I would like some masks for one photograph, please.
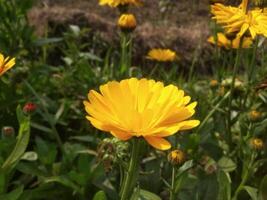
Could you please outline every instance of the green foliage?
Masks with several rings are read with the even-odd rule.
[[[260,82],[266,78],[266,45],[261,38],[255,42],[253,48],[240,50],[241,54],[236,82],[239,86],[231,88],[236,49],[213,48],[210,62],[214,67],[212,73],[203,75],[197,68],[197,63],[202,62],[198,47],[192,52],[193,58],[187,70],[181,69],[178,62],[156,64],[146,60],[145,63],[153,68],[137,67],[143,62],[138,59],[131,60],[131,52],[127,52],[126,68],[120,69],[121,54],[118,46],[106,41],[91,27],[80,27],[74,24],[64,26],[62,31],[58,33],[47,27],[47,36],[38,39],[34,34],[32,27],[28,24],[26,14],[34,5],[34,0],[0,0],[0,42],[1,52],[18,57],[17,65],[0,78],[0,125],[13,127],[16,137],[2,134],[0,141],[0,199],[9,200],[89,200],[118,200],[124,171],[126,170],[130,159],[130,143],[109,137],[93,128],[85,118],[83,102],[89,90],[98,88],[99,85],[110,80],[119,80],[129,76],[146,77],[177,85],[198,102],[196,118],[202,122],[196,129],[169,137],[174,149],[178,148],[185,152],[186,156],[185,162],[173,167],[167,160],[167,153],[154,150],[142,144],[139,179],[130,200],[152,200],[169,199],[172,191],[175,200],[267,200],[266,144],[267,118],[266,106],[267,102],[266,81]],[[160,23],[165,23],[173,9],[173,2],[162,0],[159,6],[162,14]],[[36,112],[30,115],[25,114],[19,105],[33,101],[37,106]],[[128,51],[138,52],[140,50],[130,43],[136,38],[129,37],[124,42]],[[260,148],[253,146],[252,140],[256,138],[262,139],[264,145]],[[260,112],[261,116],[254,120],[250,115],[253,110]],[[216,84],[211,84],[210,80],[217,80]],[[217,27],[212,27],[214,33]]]

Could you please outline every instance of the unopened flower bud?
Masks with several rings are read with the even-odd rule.
[[[14,128],[9,126],[6,126],[2,128],[2,138],[6,138],[13,137],[15,133]]]
[[[29,102],[30,103],[26,103],[23,108],[23,112],[26,114],[30,114],[34,113],[35,109],[36,111],[37,105],[35,103]]]
[[[261,112],[254,110],[252,110],[249,114],[249,119],[252,121],[256,121],[260,119],[262,114],[261,113]]]
[[[210,81],[210,87],[212,88],[216,88],[219,84],[217,80],[215,79],[214,79]]]
[[[264,143],[262,139],[258,138],[252,138],[250,141],[251,147],[256,150],[262,150],[264,147]]]
[[[174,150],[169,153],[168,156],[168,160],[171,164],[176,165],[182,165],[180,164],[184,163],[186,157],[184,152],[178,149],[179,150]]]
[[[117,23],[119,27],[120,27],[122,31],[130,32],[134,30],[135,29],[137,24],[135,16],[132,14],[122,14],[119,19]]]

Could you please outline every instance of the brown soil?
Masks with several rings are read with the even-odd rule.
[[[198,49],[199,57],[207,53],[208,45],[206,41],[209,34],[209,7],[208,0],[200,0],[197,5],[196,0],[185,0],[173,1],[174,5],[171,10],[167,11],[165,15],[160,12],[159,1],[153,0],[146,0],[144,6],[136,8],[131,8],[131,11],[137,15],[138,26],[135,32],[135,40],[139,49],[137,52],[141,55],[145,54],[150,48],[161,47],[171,48],[177,51],[186,63],[191,63],[195,50]],[[94,31],[98,32],[105,41],[112,42],[117,36],[116,20],[118,16],[118,10],[105,6],[99,6],[97,0],[66,0],[62,1],[48,0],[42,0],[42,3],[34,7],[29,13],[29,20],[31,24],[35,26],[37,35],[43,36],[48,24],[61,25],[75,24],[81,26],[88,26]]]

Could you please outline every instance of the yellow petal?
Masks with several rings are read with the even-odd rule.
[[[198,126],[200,123],[200,121],[198,120],[190,120],[182,122],[182,124],[180,130],[186,130],[191,129]]]
[[[119,139],[124,141],[129,139],[133,136],[125,132],[118,130],[114,130],[110,132],[112,133],[111,134],[115,137]]]
[[[145,139],[150,145],[157,149],[162,150],[167,150],[171,148],[171,144],[166,140],[160,137],[146,136]]]

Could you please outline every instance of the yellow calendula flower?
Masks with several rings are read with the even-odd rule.
[[[0,52],[0,75],[1,77],[4,73],[15,65],[15,58],[11,58],[11,59],[8,57],[4,58],[4,57]]]
[[[217,33],[217,38],[216,38],[213,36],[209,37],[208,40],[211,44],[217,44],[218,47],[223,47],[227,49],[231,49],[231,48],[235,49],[239,48],[240,42],[240,37],[236,37],[235,39],[231,40],[228,39],[225,34],[221,33]],[[248,48],[252,46],[253,41],[251,37],[244,37],[242,41],[242,47],[240,48]]]
[[[99,4],[102,5],[107,5],[111,7],[116,7],[126,5],[133,5],[137,6],[142,4],[141,0],[99,0]]]
[[[159,49],[153,49],[148,52],[147,58],[153,60],[161,62],[169,62],[173,61],[178,58],[177,57],[176,52],[173,51],[169,49],[163,49],[157,48]]]
[[[195,112],[196,102],[190,103],[191,98],[184,95],[184,91],[179,89],[173,85],[164,86],[162,82],[157,82],[153,80],[130,78],[119,82],[115,81],[112,81],[100,86],[100,93],[93,90],[89,91],[88,97],[88,101],[84,101],[85,109],[88,115],[86,118],[90,121],[93,126],[103,131],[110,133],[121,140],[128,140],[134,137],[144,138],[149,144],[158,149],[165,150],[171,148],[171,145],[164,137],[170,136],[174,134],[178,131],[191,129],[199,125],[199,120],[188,120]]]
[[[117,23],[119,27],[123,30],[127,31],[131,31],[135,29],[137,24],[135,16],[132,14],[122,14],[119,18],[118,22]]]
[[[256,8],[252,10],[248,10],[247,5],[248,7],[248,0],[242,0],[241,4],[237,7],[229,6],[222,5],[224,4],[217,3],[211,6],[211,12],[214,16],[213,19],[215,19],[217,23],[222,25],[224,28],[227,34],[232,33],[236,34],[239,38],[243,36],[247,31],[249,33],[253,40],[257,35],[262,35],[266,37],[267,37],[267,12],[262,9]]]

